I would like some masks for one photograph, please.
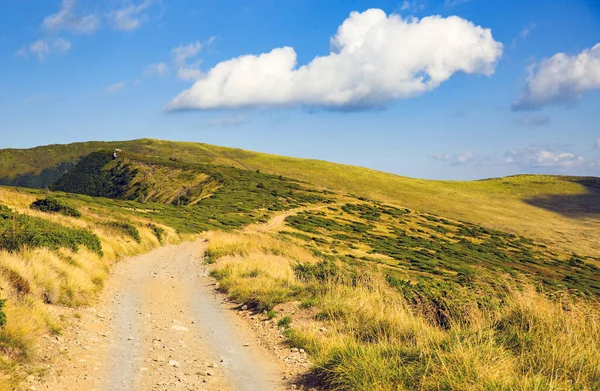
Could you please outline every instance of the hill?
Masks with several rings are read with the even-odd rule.
[[[313,160],[292,158],[197,143],[142,139],[122,142],[90,142],[48,146],[22,150],[12,149],[0,150],[0,184],[42,188],[52,184],[83,157],[94,151],[121,149],[130,153],[185,163],[223,166],[293,178],[310,183],[322,189],[374,199],[396,206],[420,210],[481,225],[493,229],[511,232],[547,242],[551,245],[577,252],[596,256],[600,256],[600,243],[595,237],[600,228],[600,178],[591,178],[537,175],[525,175],[476,181],[441,181],[414,179],[364,168]]]
[[[600,286],[598,179],[531,175],[466,182],[418,180],[361,168],[311,160],[295,159],[194,143],[182,143],[152,140],[138,140],[122,142],[96,142],[40,147],[29,150],[0,150],[0,175],[4,184],[21,184],[32,188],[0,186],[0,390],[11,389],[27,364],[32,366],[41,335],[60,332],[63,320],[47,308],[56,304],[75,307],[91,302],[100,290],[112,262],[121,256],[140,253],[164,243],[204,236],[209,242],[205,258],[222,290],[238,303],[278,321],[291,345],[309,352],[315,363],[309,375],[328,390],[396,390],[400,384],[406,389],[598,389],[600,373],[592,364],[600,359],[600,310],[597,303]],[[292,309],[293,316],[277,316],[281,306]]]

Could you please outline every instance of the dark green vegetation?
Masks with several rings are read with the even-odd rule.
[[[387,273],[388,282],[395,287],[406,292],[406,296],[415,304],[428,295],[434,299],[448,297],[456,299],[455,287],[472,285],[477,280],[498,289],[498,278],[504,276],[518,279],[522,276],[529,276],[547,290],[574,289],[582,293],[596,295],[600,294],[600,269],[594,263],[600,260],[551,250],[546,246],[521,236],[507,233],[460,221],[452,221],[436,216],[374,203],[345,204],[340,210],[324,212],[307,211],[286,219],[287,225],[301,232],[288,232],[286,236],[302,240],[308,247],[326,259],[339,260],[358,267],[366,262],[380,264]],[[328,269],[321,269],[319,273],[326,274]]]
[[[128,236],[134,239],[137,243],[141,243],[141,237],[138,228],[131,224],[126,222],[111,221],[109,222],[103,223],[104,226],[119,231]]]
[[[0,299],[0,327],[4,326],[6,323],[6,315],[4,311],[4,307],[6,300],[4,299]]]
[[[132,180],[135,175],[135,170],[126,165],[122,166],[114,165],[111,167],[106,167],[113,161],[111,152],[107,151],[99,151],[90,154],[79,161],[75,168],[69,171],[49,187],[53,190],[58,190],[72,193],[85,194],[96,197],[119,198],[123,198],[128,189],[128,185]]]
[[[269,213],[313,204],[333,202],[327,192],[319,191],[293,180],[279,176],[271,175],[229,167],[200,164],[192,164],[128,154],[126,158],[113,160],[110,152],[95,152],[80,161],[78,165],[52,186],[52,190],[130,201],[117,203],[103,198],[85,198],[90,204],[99,203],[104,206],[113,205],[133,215],[149,217],[156,221],[175,228],[181,232],[195,233],[213,229],[232,229],[260,221],[264,221]],[[139,203],[133,201],[146,198],[148,189],[146,182],[134,179],[139,171],[156,172],[166,168],[185,171],[206,177],[197,185],[201,188],[188,188],[173,202],[164,203],[152,202]],[[203,193],[207,196],[194,204],[188,204],[186,194],[198,194]],[[83,198],[72,195],[71,198]]]
[[[9,186],[18,186],[32,188],[46,188],[53,184],[75,165],[74,163],[68,162],[61,162],[55,166],[48,168],[43,168],[39,173],[33,172],[29,172],[17,174],[13,177],[5,176],[0,178],[0,185]]]
[[[0,204],[0,248],[12,252],[21,250],[25,247],[36,248],[42,247],[51,249],[66,248],[77,251],[80,246],[86,247],[92,251],[102,255],[102,250],[100,241],[97,236],[88,230],[70,228],[39,218],[17,213]]]
[[[78,218],[81,217],[81,213],[77,210],[55,198],[48,197],[46,198],[37,200],[30,205],[31,208],[44,212],[48,213],[53,212],[61,214],[66,216]]]
[[[160,243],[162,244],[164,239],[165,231],[164,229],[152,223],[148,223],[148,227],[154,234]]]

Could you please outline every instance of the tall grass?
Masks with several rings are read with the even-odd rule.
[[[438,308],[427,308],[427,303],[416,307],[405,298],[405,291],[394,289],[379,271],[365,267],[358,273],[345,273],[343,267],[332,266],[327,273],[308,273],[309,267],[296,267],[299,263],[318,266],[317,259],[309,253],[305,259],[290,243],[260,234],[217,234],[211,236],[208,251],[216,260],[213,275],[219,279],[222,287],[238,301],[256,305],[260,309],[270,308],[284,301],[300,300],[309,301],[317,313],[312,324],[304,324],[287,332],[291,344],[306,349],[312,356],[314,364],[311,375],[329,390],[433,390],[600,390],[600,303],[562,293],[552,297],[537,291],[526,282],[503,281],[504,288],[496,305],[483,307],[474,302],[449,315],[449,326],[441,327],[433,315]]]

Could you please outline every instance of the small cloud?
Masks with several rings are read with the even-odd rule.
[[[48,32],[58,32],[62,30],[67,30],[74,33],[90,34],[99,29],[101,24],[100,17],[94,13],[83,15],[78,15],[76,12],[77,4],[75,0],[63,0],[59,12],[45,17],[42,23],[42,29]]]
[[[596,149],[600,149],[600,138],[599,138],[595,140],[595,147]]]
[[[106,90],[106,92],[110,94],[117,92],[121,90],[125,87],[125,83],[123,82],[119,82],[109,86]]]
[[[531,24],[522,30],[519,35],[519,39],[522,40],[528,37],[531,32],[537,27],[535,23]]]
[[[169,69],[167,64],[163,62],[159,62],[159,63],[150,64],[142,71],[143,77],[155,76],[154,75],[158,76],[162,76],[166,74],[167,73]]]
[[[48,55],[53,54],[64,54],[68,52],[71,47],[71,43],[65,39],[59,38],[52,39],[41,39],[19,49],[16,54],[19,56],[27,57],[30,54],[37,56],[40,61],[45,60]]]
[[[133,3],[123,8],[111,12],[107,15],[109,22],[114,29],[124,31],[131,31],[139,28],[147,18],[145,11],[153,5],[153,0],[146,0],[136,5]]]
[[[509,45],[513,48],[515,48],[518,42],[523,40],[527,38],[530,34],[537,26],[534,22],[520,31],[519,35],[513,39],[511,45]]]
[[[451,163],[451,165],[465,165],[474,162],[478,157],[473,151],[469,150],[459,155],[454,155],[447,153],[441,153],[439,152],[428,155],[432,158],[439,161],[446,161]]]
[[[249,119],[248,115],[238,114],[239,115],[224,116],[211,119],[209,122],[210,126],[218,127],[237,126],[247,122]]]
[[[199,53],[202,48],[202,44],[199,40],[186,45],[181,45],[172,49],[171,52],[173,59],[174,63],[179,66],[184,66],[187,62],[187,60],[194,57]]]
[[[529,126],[545,126],[550,125],[551,121],[550,117],[546,116],[541,116],[525,115],[527,116],[520,117],[517,121],[520,125]]]
[[[452,7],[469,2],[470,0],[445,0],[444,5],[447,7]]]
[[[199,68],[201,61],[197,59],[190,63],[190,60],[195,58],[204,47],[212,45],[215,41],[215,37],[211,37],[203,43],[199,41],[196,41],[185,45],[181,45],[172,49],[171,54],[174,64],[178,68],[177,77],[182,80],[197,80],[203,75]]]
[[[475,160],[477,156],[476,155],[475,153],[470,150],[468,150],[462,154],[457,156],[454,164],[457,165],[465,165]]]
[[[447,153],[434,153],[430,155],[430,157],[436,160],[442,161],[446,161],[451,159],[452,157],[453,156]]]
[[[400,8],[401,11],[407,11],[416,12],[421,11],[425,9],[425,5],[417,0],[413,1],[404,0]]]
[[[512,105],[513,111],[538,110],[546,106],[562,104],[572,104],[577,102],[586,92],[600,89],[600,42],[590,49],[585,49],[581,53],[571,56],[564,53],[559,53],[550,58],[544,59],[540,62],[528,67],[528,74],[527,81],[518,98]]]
[[[25,103],[29,103],[34,102],[41,101],[46,99],[46,95],[40,94],[33,94],[23,99],[24,104]]]
[[[564,147],[551,145],[533,145],[520,149],[510,150],[505,153],[504,163],[509,164],[514,164],[522,166],[541,167],[568,168],[582,166],[588,163],[584,157],[574,154],[564,149]]]

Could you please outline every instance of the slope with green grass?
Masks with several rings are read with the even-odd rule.
[[[477,181],[441,181],[414,179],[364,168],[337,164],[315,160],[291,158],[197,143],[143,139],[121,142],[91,142],[49,146],[23,150],[10,149],[0,150],[0,184],[13,184],[26,183],[35,187],[45,186],[57,180],[56,172],[62,172],[75,164],[83,157],[94,151],[120,149],[132,153],[176,160],[182,163],[208,164],[279,175],[312,183],[322,188],[382,201],[397,206],[424,211],[546,241],[552,245],[591,255],[600,255],[600,241],[596,239],[600,228],[600,179],[557,176],[525,175]]]
[[[3,184],[19,184],[38,188],[0,187],[0,299],[5,308],[0,313],[0,382],[23,373],[18,365],[34,362],[36,342],[44,332],[60,332],[60,322],[48,316],[44,304],[80,305],[89,302],[101,287],[111,261],[120,255],[137,253],[188,234],[206,232],[210,242],[207,258],[221,287],[235,300],[259,311],[273,310],[279,303],[300,302],[297,315],[276,320],[287,328],[288,342],[311,353],[317,364],[311,373],[320,384],[331,390],[464,389],[596,389],[600,384],[600,370],[589,363],[600,361],[597,297],[600,292],[599,179],[529,175],[468,182],[417,180],[367,169],[311,160],[295,159],[193,143],[146,140],[105,143],[96,142],[0,151],[0,175]],[[295,328],[298,316],[309,317],[311,327]],[[275,215],[280,224],[265,224]]]

